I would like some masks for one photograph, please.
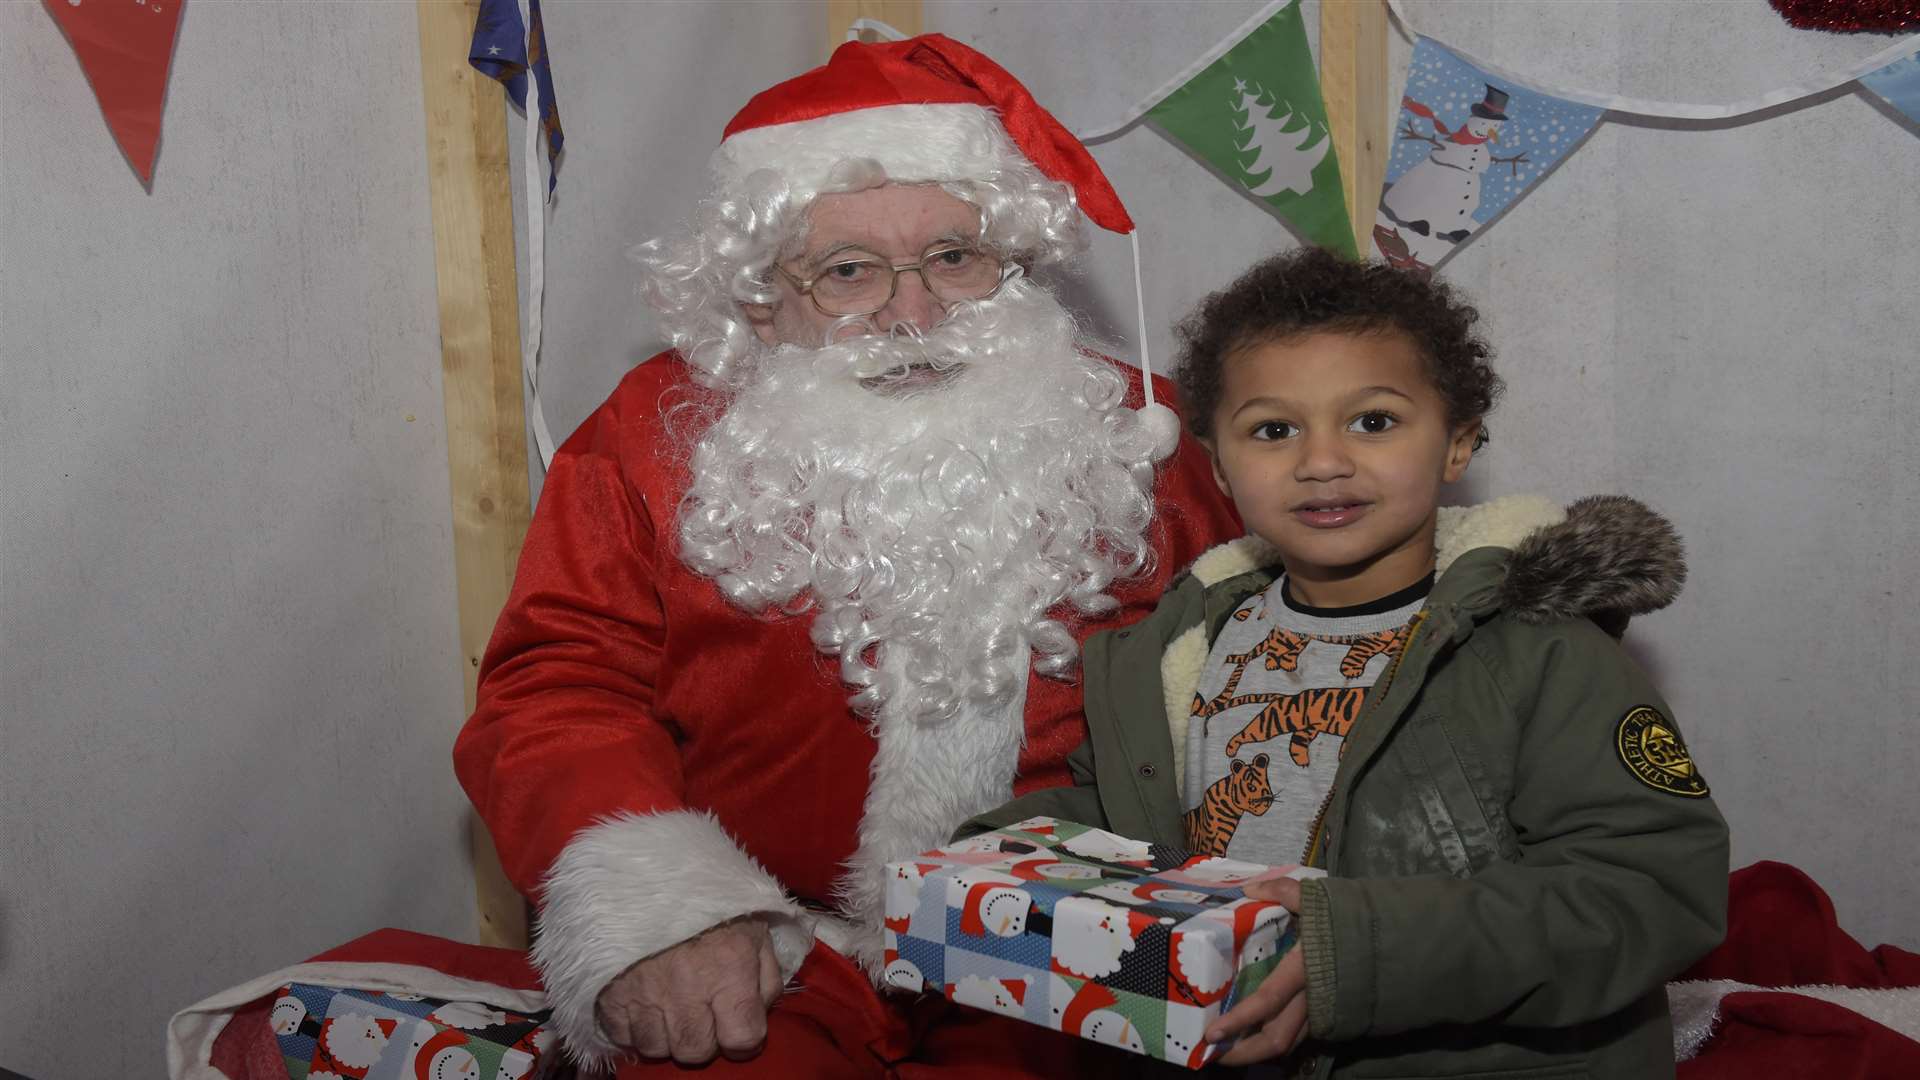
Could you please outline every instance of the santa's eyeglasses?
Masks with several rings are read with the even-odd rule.
[[[810,278],[801,279],[777,264],[773,267],[823,314],[834,317],[864,316],[878,313],[893,300],[901,273],[916,272],[929,293],[943,305],[989,298],[1021,272],[1021,267],[991,250],[973,245],[945,243],[928,248],[917,261],[896,264],[862,251],[835,260]]]

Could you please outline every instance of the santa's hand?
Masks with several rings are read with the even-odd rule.
[[[734,1060],[750,1059],[761,1051],[767,1034],[767,1013],[782,992],[782,981],[768,928],[763,919],[750,916],[714,927],[696,937],[635,963],[614,979],[597,995],[596,1015],[603,1033],[616,1045],[650,1060],[671,1058],[682,1065],[701,1065],[721,1053]]]
[[[1252,993],[1221,1017],[1206,1031],[1206,1040],[1213,1044],[1238,1035],[1238,1041],[1217,1059],[1220,1064],[1234,1066],[1250,1064],[1289,1054],[1303,1039],[1307,1030],[1307,981],[1303,950],[1297,947],[1288,952]],[[1249,898],[1276,902],[1297,915],[1300,905],[1300,882],[1286,877],[1248,884],[1244,891]]]

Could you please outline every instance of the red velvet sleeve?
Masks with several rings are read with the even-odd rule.
[[[622,400],[647,397],[622,391],[592,416],[556,454],[524,545],[514,584],[483,660],[476,709],[454,745],[455,772],[494,837],[509,878],[528,896],[571,837],[604,816],[620,812],[651,813],[683,809],[683,780],[675,733],[656,719],[653,708],[663,640],[663,607],[655,579],[657,530],[642,493],[631,484],[620,435],[658,418],[623,416]]]

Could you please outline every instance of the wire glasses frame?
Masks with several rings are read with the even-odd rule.
[[[942,244],[927,249],[918,260],[896,264],[873,257],[845,259],[829,264],[810,278],[801,279],[776,263],[774,268],[823,315],[839,318],[872,315],[886,308],[896,295],[900,275],[904,272],[916,273],[929,293],[943,304],[986,299],[994,295],[1023,270],[1021,266],[988,249],[968,245]]]

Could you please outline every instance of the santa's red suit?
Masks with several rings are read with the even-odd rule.
[[[677,556],[676,510],[689,479],[686,460],[708,397],[676,356],[666,353],[631,371],[608,401],[565,443],[552,462],[510,596],[483,663],[477,709],[454,748],[457,773],[496,841],[507,874],[520,890],[553,905],[556,892],[567,891],[566,922],[543,919],[537,944],[562,1035],[577,1046],[599,1033],[568,1029],[561,1000],[573,996],[575,1021],[592,1022],[591,998],[628,965],[740,914],[769,913],[783,974],[794,975],[819,939],[843,946],[847,925],[829,917],[843,863],[854,851],[876,745],[867,720],[850,712],[847,688],[807,637],[810,616],[758,617],[729,604],[713,581],[692,571]],[[1184,436],[1175,454],[1156,468],[1151,572],[1110,590],[1120,606],[1104,617],[1072,622],[1077,637],[1142,618],[1172,575],[1238,525],[1213,480],[1205,450]],[[924,1020],[880,1005],[867,980],[838,955],[822,951],[798,977],[823,993],[790,995],[774,1011],[770,1053],[790,1069],[796,1039],[839,1053],[848,1042],[911,1058]],[[1065,758],[1086,736],[1079,683],[1032,676],[1025,704],[1026,739],[1012,793],[1069,782]],[[947,812],[954,822],[985,807],[942,807],[944,792],[930,789],[916,812]],[[807,998],[806,1035],[785,1031],[782,1011]],[[818,1028],[829,1021],[859,1029],[830,1040]],[[1132,407],[1142,398],[1138,373],[1127,367]],[[1024,1027],[1016,1038],[1028,1043],[1041,1032]]]

